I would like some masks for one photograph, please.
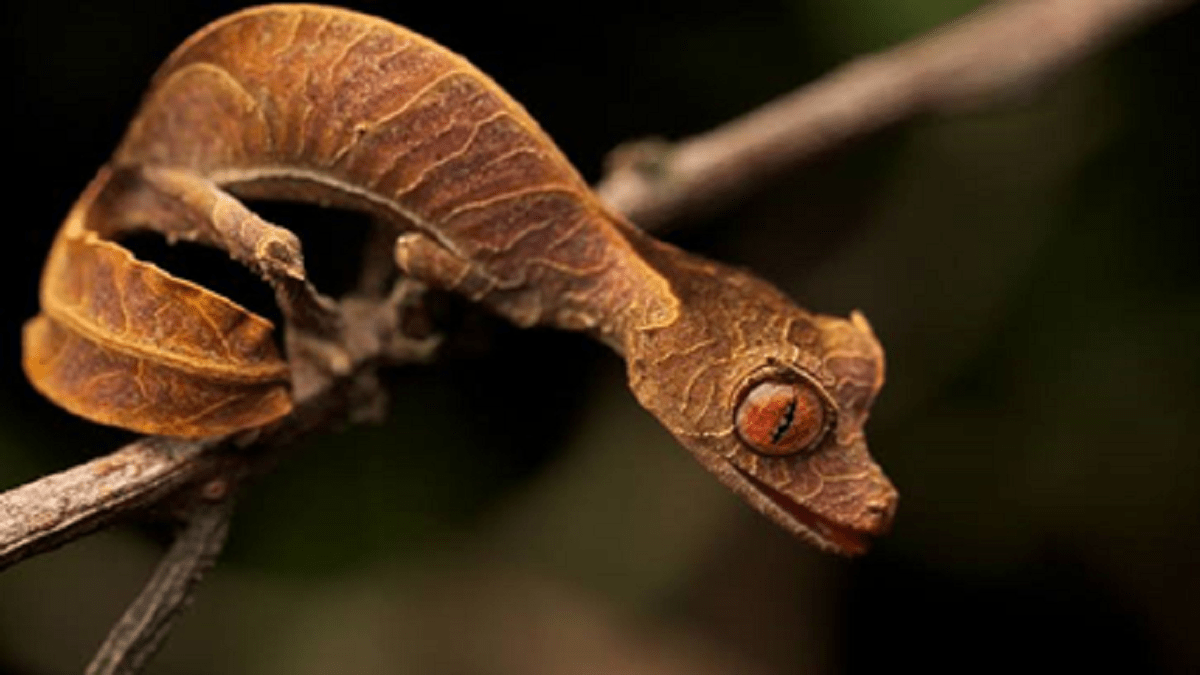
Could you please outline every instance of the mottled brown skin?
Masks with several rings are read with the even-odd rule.
[[[751,274],[693,256],[648,237],[606,208],[524,109],[462,58],[399,26],[344,10],[308,5],[277,5],[246,10],[217,21],[190,38],[164,63],[110,165],[115,175],[137,175],[126,204],[154,203],[164,193],[199,210],[232,195],[307,201],[362,209],[396,225],[396,262],[405,273],[477,301],[521,326],[544,325],[589,332],[624,356],[636,398],[719,479],[780,525],[826,549],[854,555],[889,526],[898,495],[868,453],[862,427],[883,379],[883,353],[864,318],[855,313],[849,320],[809,313]],[[824,405],[811,443],[788,455],[757,452],[740,439],[734,420],[740,401],[754,383],[779,380],[812,387]],[[299,245],[265,222],[246,235],[251,216],[238,212],[237,219],[168,217],[160,231],[222,245],[240,259],[259,260],[241,250],[276,251],[263,276],[282,279]],[[170,209],[143,207],[141,217],[101,218],[93,228],[110,237],[125,227],[144,226]],[[79,239],[88,228],[84,219],[60,239]],[[66,248],[56,245],[50,265]]]
[[[112,217],[107,197],[120,182],[107,167],[101,170],[69,213],[58,234],[44,270],[41,285],[41,314],[26,323],[23,334],[23,366],[29,379],[43,394],[72,412],[92,420],[137,431],[191,437],[211,436],[260,425],[286,414],[292,409],[287,364],[279,355],[272,336],[273,325],[227,299],[133,257],[126,249],[100,237],[109,234],[104,226],[122,223],[123,219]]]

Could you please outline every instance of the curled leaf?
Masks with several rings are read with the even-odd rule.
[[[227,299],[140,260],[116,243],[100,239],[92,227],[85,227],[93,204],[107,184],[107,171],[102,171],[70,213],[52,248],[42,279],[40,314],[26,324],[23,335],[23,366],[28,377],[38,390],[59,405],[87,419],[144,433],[191,437],[213,436],[262,425],[291,411],[288,370],[272,339],[273,324]]]

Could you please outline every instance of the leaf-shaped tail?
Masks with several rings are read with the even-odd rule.
[[[23,367],[33,386],[56,403],[87,419],[146,433],[191,437],[213,436],[265,424],[291,411],[288,368],[271,338],[272,324],[229,300],[137,259],[127,250],[83,227],[88,208],[105,183],[103,171],[80,199],[55,242],[43,276],[40,314],[25,325],[23,336]]]

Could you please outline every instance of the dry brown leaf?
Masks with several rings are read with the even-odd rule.
[[[108,184],[108,171],[102,171],[73,209],[55,241],[44,272],[41,296],[42,312],[25,326],[23,340],[25,372],[37,389],[63,407],[88,419],[145,433],[190,437],[213,436],[263,424],[291,411],[287,368],[272,340],[273,325],[223,297],[134,258],[126,249],[100,238],[85,226],[97,196]]]

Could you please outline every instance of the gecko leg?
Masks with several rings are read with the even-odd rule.
[[[111,238],[127,232],[147,229],[158,232],[172,241],[181,240],[193,241],[220,248],[263,278],[275,291],[276,299],[289,325],[319,336],[330,337],[338,333],[339,322],[335,302],[317,292],[307,278],[299,239],[290,231],[267,222],[214,183],[188,171],[158,167],[143,166],[118,169],[97,206],[92,226],[102,237]]]
[[[427,235],[419,232],[409,232],[398,236],[395,247],[396,264],[405,274],[436,288],[460,294],[474,302],[479,302],[521,327],[530,327],[543,319],[543,304],[537,291],[521,281],[506,280],[494,275],[480,263],[459,256]]]
[[[410,232],[400,235],[396,240],[394,253],[397,266],[407,275],[442,290],[458,293],[476,302],[480,301],[498,286],[497,280],[486,272],[479,264],[456,255],[430,237],[420,232]]]

